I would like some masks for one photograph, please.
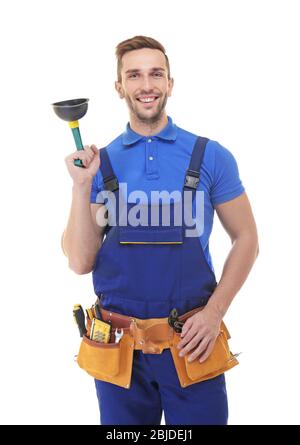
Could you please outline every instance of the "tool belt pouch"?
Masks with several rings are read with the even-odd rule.
[[[229,333],[223,321],[222,323],[220,332],[216,340],[213,351],[207,359],[202,363],[199,362],[199,357],[195,358],[192,362],[188,362],[188,358],[191,352],[182,357],[179,356],[180,349],[176,348],[181,339],[180,334],[175,332],[170,347],[171,352],[181,387],[186,387],[195,383],[210,379],[217,376],[234,367],[239,363],[235,356],[231,352],[229,348],[228,341],[230,337]]]
[[[77,358],[77,364],[90,375],[99,380],[105,381],[126,388],[130,388],[132,370],[134,346],[134,342],[129,332],[125,332],[119,342],[120,343],[105,343],[94,341],[89,338],[89,328],[87,334],[83,336]]]

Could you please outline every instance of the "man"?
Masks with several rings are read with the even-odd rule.
[[[256,227],[249,202],[239,176],[237,164],[232,154],[214,140],[198,140],[197,136],[175,125],[165,111],[166,103],[172,92],[174,81],[171,77],[169,61],[163,46],[151,37],[137,36],[119,44],[116,49],[118,77],[115,87],[121,99],[125,99],[129,110],[129,122],[125,131],[105,149],[99,151],[94,145],[66,156],[67,168],[73,180],[73,192],[70,216],[63,238],[63,249],[68,258],[70,268],[79,275],[93,272],[95,294],[102,298],[102,307],[108,311],[143,320],[166,318],[173,307],[180,315],[199,307],[203,308],[189,316],[183,325],[178,350],[182,356],[190,355],[190,360],[204,363],[212,354],[223,318],[235,296],[245,281],[258,254],[258,240]],[[95,379],[102,424],[160,424],[163,409],[167,424],[226,424],[228,416],[227,399],[224,373],[184,388],[179,383],[170,351],[167,347],[159,353],[146,353],[152,350],[135,350],[130,388],[124,388],[101,379]],[[145,209],[153,191],[165,191],[171,194],[175,191],[189,190],[203,198],[202,211],[197,213],[196,199],[192,200],[193,212],[202,223],[197,236],[184,234],[171,222],[167,228],[153,225],[146,229],[134,223],[105,226],[106,218],[104,202],[100,195],[103,190],[120,193],[124,199],[124,187],[125,183],[130,208],[126,216],[138,219],[134,209],[134,193],[140,190],[140,215]],[[220,282],[216,282],[208,246],[215,210],[233,245],[225,262]],[[72,162],[79,157],[86,168],[77,168]]]

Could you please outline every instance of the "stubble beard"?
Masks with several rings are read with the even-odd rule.
[[[129,96],[125,95],[125,99],[128,107],[132,115],[141,123],[149,125],[153,125],[157,124],[161,120],[164,113],[168,98],[167,94],[165,94],[162,101],[158,106],[156,113],[151,116],[147,116],[146,114],[147,113],[143,114],[138,110],[138,105],[134,103],[135,99],[132,100]],[[161,98],[158,99],[161,100]]]

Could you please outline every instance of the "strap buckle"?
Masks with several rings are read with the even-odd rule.
[[[118,180],[116,176],[111,176],[109,177],[104,179],[104,186],[105,190],[108,190],[113,192],[119,189],[119,185]]]
[[[196,190],[198,186],[200,179],[200,173],[197,171],[191,170],[189,169],[186,174],[185,179],[184,187],[187,187]]]

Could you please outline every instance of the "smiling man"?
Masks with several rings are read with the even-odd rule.
[[[78,356],[78,362],[95,380],[102,424],[135,424],[160,425],[163,410],[167,425],[227,424],[228,418],[227,394],[224,373],[237,363],[227,346],[228,333],[223,318],[235,296],[245,281],[258,255],[258,240],[255,222],[248,199],[240,179],[236,160],[229,150],[213,140],[198,136],[176,125],[166,113],[166,104],[172,92],[174,83],[165,49],[159,42],[149,37],[137,36],[120,43],[117,47],[117,79],[115,86],[120,98],[125,100],[129,110],[129,121],[125,130],[105,148],[98,150],[94,144],[67,156],[65,161],[73,182],[71,211],[63,239],[63,248],[72,270],[79,274],[93,273],[94,289],[99,301],[93,315],[111,326],[110,342],[105,344],[90,339],[89,325]],[[219,282],[217,282],[209,249],[209,242],[215,211],[232,242]],[[135,211],[138,200],[140,206],[135,215],[142,214],[143,206],[152,214],[155,208],[160,216],[167,208],[171,215],[166,226],[159,215],[155,225],[150,218],[138,225],[138,219],[121,224],[120,200],[125,201],[126,216]],[[199,195],[203,201],[203,230],[186,236],[187,218],[182,218],[179,226],[175,213],[178,208],[186,210],[191,205],[190,219],[197,226],[199,217],[195,207]],[[175,203],[168,199],[152,202],[153,191],[179,197]],[[112,209],[104,198],[105,193],[113,195],[116,208]],[[74,166],[74,159],[82,159],[85,169]],[[123,192],[125,185],[131,199]],[[109,216],[114,213],[116,222]],[[149,200],[139,198],[145,195]]]
[[[134,127],[143,123],[149,130],[149,125],[154,130],[158,131],[166,125],[168,121],[165,111],[165,107],[169,96],[171,95],[174,80],[169,77],[169,65],[165,55],[158,49],[143,48],[139,50],[139,57],[142,62],[138,68],[133,68],[136,64],[136,59],[137,55],[136,51],[131,51],[124,54],[119,63],[118,70],[118,80],[116,83],[116,88],[121,98],[125,97],[130,113],[130,121]],[[120,49],[120,57],[124,50]],[[122,81],[122,71],[124,79]]]

